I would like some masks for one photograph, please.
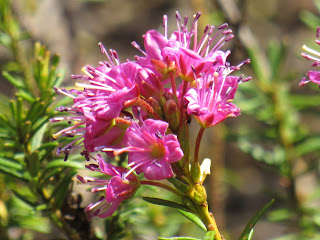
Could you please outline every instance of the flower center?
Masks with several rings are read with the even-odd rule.
[[[163,145],[158,143],[156,143],[152,145],[151,148],[151,156],[154,158],[160,158],[164,157],[165,153],[165,149]]]

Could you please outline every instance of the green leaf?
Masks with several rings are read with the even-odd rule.
[[[64,161],[61,159],[57,159],[59,160],[54,160],[49,162],[46,166],[45,168],[48,169],[53,168],[70,167],[76,169],[84,169],[84,165],[82,163],[74,161]]]
[[[252,231],[254,227],[257,222],[262,216],[273,204],[275,200],[273,199],[272,199],[259,210],[248,223],[245,228],[241,235],[240,234],[239,240],[246,240],[251,239],[252,237]],[[249,237],[250,235],[250,238]]]
[[[41,177],[39,179],[39,188],[44,188],[47,183],[49,183],[49,182],[53,176],[54,177],[55,175],[59,175],[61,173],[61,169],[59,168],[57,168],[50,171],[47,171],[47,170],[43,172],[42,173]]]
[[[159,237],[158,240],[202,240],[200,239],[189,237],[175,237],[165,238]]]
[[[58,209],[60,208],[68,192],[69,186],[73,178],[77,172],[77,170],[73,169],[69,169],[69,172],[56,184],[54,189],[51,195],[51,199],[55,200],[54,201],[54,206]]]
[[[293,106],[299,110],[306,108],[313,107],[318,107],[319,105],[320,99],[320,95],[314,95],[296,94],[290,94],[289,99],[290,102]]]
[[[314,14],[306,10],[302,10],[300,14],[300,19],[311,29],[315,31],[320,21],[320,18]]]
[[[253,236],[254,230],[253,228],[252,228],[247,237],[247,240],[251,240]]]
[[[177,190],[178,190],[182,193],[186,193],[189,189],[189,186],[186,184],[182,182],[176,178],[175,177],[171,177],[173,178],[166,179],[175,186]]]
[[[185,206],[181,204],[178,204],[178,203],[167,200],[156,198],[147,197],[143,197],[143,201],[144,200],[148,202],[153,204],[165,206],[173,208],[180,209],[185,211],[189,211],[189,209]]]
[[[282,208],[280,209],[274,210],[269,213],[268,215],[268,219],[271,221],[280,221],[287,220],[292,217],[294,216],[294,211],[291,210],[287,208]]]
[[[40,169],[39,153],[40,152],[36,151],[34,152],[30,155],[30,156],[28,160],[29,164],[29,171],[32,177],[34,177],[38,175],[39,167]]]
[[[205,225],[203,223],[198,216],[190,212],[181,210],[179,209],[177,209],[178,212],[193,222],[198,226],[205,231],[207,231],[207,229]]]
[[[29,177],[23,165],[19,162],[11,159],[5,158],[0,157],[0,172],[4,172],[3,173],[17,178],[24,181],[29,180]]]
[[[16,197],[23,201],[25,203],[32,207],[36,207],[37,205],[37,203],[35,203],[30,200],[26,197],[21,194],[13,189],[12,190],[12,191]]]
[[[17,126],[21,126],[23,125],[22,122],[23,117],[24,113],[23,103],[23,99],[19,97],[18,99],[17,97],[17,105],[16,112],[17,120],[16,118],[17,124]]]
[[[308,153],[314,152],[318,151],[319,153],[320,147],[320,136],[316,136],[314,137],[310,137],[302,142],[302,143],[296,146],[296,151],[298,155],[298,156],[302,156]]]
[[[26,90],[22,89],[18,89],[17,93],[16,94],[17,97],[19,97],[28,102],[31,104],[33,103],[34,100],[35,102],[35,99],[33,95],[29,92]]]
[[[5,71],[3,71],[2,74],[11,84],[18,88],[23,88],[24,86],[23,82],[20,80],[12,76],[9,72]]]
[[[11,207],[10,217],[12,221],[11,225],[12,224],[21,227],[25,229],[31,229],[39,232],[48,233],[50,232],[50,223],[48,218],[42,217],[41,217],[39,213],[35,212],[33,207],[30,206],[30,205],[20,199],[21,198],[14,197],[10,199]]]
[[[31,151],[34,151],[40,147],[43,141],[43,137],[47,128],[47,125],[49,124],[44,124],[43,126],[38,129],[38,130],[33,136],[31,140]]]
[[[6,128],[8,127],[14,130],[15,128],[9,121],[7,117],[1,113],[0,114],[0,123],[2,126],[0,127],[6,127]]]
[[[63,80],[65,76],[65,70],[61,70],[63,69],[59,70],[56,76],[56,78],[52,85],[53,86],[59,87]]]
[[[216,235],[215,231],[207,231],[203,239],[201,240],[214,240],[215,238],[215,233]]]
[[[269,56],[272,73],[272,76],[270,76],[274,79],[278,79],[279,73],[282,68],[282,64],[285,59],[285,53],[286,51],[285,46],[278,41],[270,41],[269,46]]]

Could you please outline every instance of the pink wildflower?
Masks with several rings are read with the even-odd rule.
[[[319,52],[307,47],[305,44],[302,48],[304,50],[314,55],[314,56],[304,53],[300,54],[306,59],[316,61],[311,65],[314,66],[319,66],[320,64],[320,52]],[[308,71],[306,75],[307,75],[308,79],[305,77],[302,79],[299,85],[300,86],[302,86],[308,83],[308,82],[312,82],[318,84],[320,87],[320,72],[316,71]],[[320,32],[320,28],[318,25],[317,30],[317,38],[319,38]],[[315,42],[319,45],[320,45],[320,40],[316,38]]]
[[[94,216],[97,216],[101,218],[105,218],[111,216],[122,202],[127,199],[133,196],[137,190],[140,186],[140,183],[136,175],[132,172],[128,173],[128,169],[121,167],[117,167],[105,162],[100,155],[97,155],[97,159],[98,165],[92,164],[85,166],[93,171],[96,171],[112,177],[109,179],[111,180],[97,179],[89,177],[84,177],[78,176],[78,178],[81,182],[96,185],[100,185],[100,187],[92,188],[91,192],[105,191],[105,196],[101,197],[97,203],[88,205],[85,210],[89,219],[90,219]]]
[[[123,108],[127,108],[133,105],[137,100],[139,96],[139,90],[135,82],[136,75],[141,67],[133,62],[127,62],[111,68],[105,66],[101,66],[97,68],[92,68],[88,66],[85,68],[85,72],[89,75],[89,78],[85,77],[85,78],[89,84],[76,83],[78,87],[84,87],[83,91],[74,91],[78,96],[75,101],[78,105],[78,107],[85,107],[89,110],[84,113],[89,115],[94,118],[97,117],[103,119],[109,120],[117,117]]]
[[[180,147],[180,144],[176,136],[172,134],[166,134],[169,124],[160,120],[146,119],[141,126],[136,122],[132,122],[131,126],[127,130],[126,134],[123,140],[123,144],[127,147],[117,151],[119,153],[127,151],[128,153],[128,166],[130,167],[139,174],[144,173],[144,178],[151,180],[160,180],[169,178],[173,176],[173,172],[171,167],[171,163],[179,161],[183,156],[183,152]]]
[[[233,38],[232,32],[230,29],[226,30],[228,25],[224,24],[220,26],[215,34],[213,35],[215,27],[209,25],[205,28],[204,33],[200,41],[197,41],[198,33],[198,20],[200,17],[201,13],[199,12],[194,16],[190,31],[187,27],[188,17],[184,18],[183,22],[178,12],[176,12],[177,26],[178,30],[172,33],[170,37],[168,37],[167,23],[167,16],[163,17],[164,35],[161,34],[154,30],[148,31],[144,36],[144,41],[145,53],[135,42],[133,45],[146,56],[144,57],[136,57],[137,63],[144,67],[152,70],[159,74],[161,79],[167,79],[170,73],[177,74],[184,80],[191,81],[195,80],[195,75],[208,70],[213,62],[217,60],[215,53],[227,42]],[[222,33],[222,37],[217,42],[216,39]]]
[[[83,71],[88,75],[84,76],[71,76],[75,79],[82,79],[87,83],[76,83],[77,88],[82,86],[83,90],[72,89],[68,91],[64,89],[55,89],[58,94],[63,94],[73,99],[74,104],[70,108],[60,107],[56,110],[63,112],[67,112],[71,115],[63,117],[57,117],[50,120],[54,122],[66,120],[71,126],[64,129],[53,135],[54,140],[60,137],[72,137],[77,136],[77,138],[63,148],[59,148],[57,152],[58,154],[62,152],[66,154],[66,159],[72,150],[84,145],[87,152],[94,152],[96,147],[106,147],[117,146],[125,132],[126,128],[119,125],[115,126],[114,119],[120,116],[123,109],[133,106],[139,98],[140,93],[135,80],[138,73],[142,68],[137,64],[133,62],[120,63],[117,55],[114,50],[110,50],[111,57],[107,52],[103,46],[99,44],[102,53],[106,54],[110,62],[100,62],[100,66],[96,68],[89,66],[84,67]]]
[[[196,80],[197,86],[196,88],[190,88],[184,97],[188,100],[187,113],[193,115],[202,127],[205,128],[215,125],[229,117],[237,117],[240,113],[240,109],[235,106],[232,101],[237,90],[238,84],[240,82],[248,81],[251,78],[242,79],[242,77],[228,76],[234,69],[239,69],[244,64],[250,62],[247,59],[246,61],[233,68],[225,66],[216,69],[213,67],[201,77]]]

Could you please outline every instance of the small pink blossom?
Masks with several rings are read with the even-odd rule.
[[[92,192],[105,191],[105,196],[101,197],[97,203],[93,203],[86,207],[85,211],[89,219],[95,216],[102,218],[108,217],[112,215],[123,201],[133,196],[137,190],[140,186],[140,183],[136,175],[123,167],[117,167],[109,163],[105,162],[101,156],[97,154],[97,160],[98,165],[92,164],[86,166],[91,170],[96,171],[112,177],[108,180],[77,176],[79,180],[84,183],[101,186],[90,189]]]
[[[173,172],[171,167],[171,163],[179,161],[183,156],[183,152],[180,147],[180,144],[176,136],[172,134],[166,134],[169,124],[163,121],[150,119],[146,119],[141,126],[136,122],[132,122],[131,126],[127,130],[126,134],[123,140],[123,144],[127,146],[118,152],[128,151],[128,165],[139,174],[144,173],[144,178],[151,180],[160,180],[169,178],[173,176]]]
[[[227,75],[233,71],[230,67],[219,67],[214,72],[214,68],[207,72],[201,77],[196,80],[197,86],[196,88],[190,88],[184,98],[188,100],[187,112],[195,117],[195,118],[203,128],[206,128],[215,125],[229,117],[237,117],[240,113],[240,109],[235,106],[232,102],[238,86],[238,82],[250,80],[248,79],[242,79],[242,77],[229,76]],[[239,69],[241,65],[248,62],[248,60],[234,68]]]
[[[305,45],[301,48],[307,52],[311,53],[313,55],[311,55],[304,53],[300,54],[306,59],[315,61],[312,65],[313,67],[318,66],[320,65],[320,52],[313,50]],[[304,77],[301,81],[299,85],[300,86],[302,86],[310,82],[312,82],[318,84],[320,87],[320,72],[318,71],[308,71],[306,75],[307,75],[308,78]],[[317,30],[317,38],[315,41],[319,46],[320,44],[319,36],[320,34],[320,28],[318,25]]]
[[[78,94],[74,101],[77,106],[87,109],[84,113],[93,118],[97,117],[101,119],[109,120],[119,116],[122,109],[130,107],[136,102],[139,97],[139,90],[135,81],[138,71],[142,68],[134,62],[127,62],[110,68],[106,65],[95,68],[87,66],[84,71],[88,74],[89,77],[83,77],[88,83],[77,83],[77,87],[83,87],[84,91],[79,91],[73,90],[73,93]]]
[[[197,41],[198,35],[198,21],[200,17],[200,11],[195,15],[191,24],[190,30],[187,29],[188,17],[186,17],[182,20],[178,12],[176,12],[177,26],[177,31],[174,31],[168,38],[167,21],[167,16],[164,16],[163,22],[164,30],[164,35],[154,30],[148,31],[144,36],[144,43],[145,53],[136,43],[132,44],[146,56],[142,57],[136,57],[137,63],[144,67],[152,70],[157,73],[162,80],[168,79],[171,72],[174,76],[179,75],[184,80],[189,81],[193,81],[200,73],[208,71],[213,62],[217,61],[216,52],[227,42],[233,38],[232,32],[230,29],[226,29],[228,25],[224,24],[217,28],[215,32],[215,27],[209,25],[205,28],[204,33],[199,42]],[[220,39],[218,37],[222,35]]]

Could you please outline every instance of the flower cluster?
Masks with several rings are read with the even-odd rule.
[[[68,115],[52,118],[53,122],[66,120],[70,126],[53,135],[54,140],[65,136],[74,138],[67,145],[57,150],[58,154],[63,153],[67,156],[78,147],[83,149],[82,153],[87,159],[98,163],[86,165],[90,170],[99,172],[109,176],[109,180],[102,180],[78,176],[80,182],[101,185],[92,192],[104,191],[105,195],[97,203],[89,205],[86,209],[88,216],[108,217],[114,212],[122,201],[132,196],[142,184],[158,185],[170,190],[158,181],[174,177],[183,178],[185,182],[191,181],[190,158],[187,135],[188,127],[192,115],[203,129],[213,126],[229,117],[234,117],[240,115],[240,110],[232,102],[239,84],[251,79],[241,76],[229,76],[234,71],[250,61],[246,60],[235,66],[231,66],[227,61],[230,51],[224,51],[220,48],[234,37],[227,24],[217,27],[209,25],[205,27],[203,35],[198,38],[198,22],[200,12],[193,17],[190,29],[188,29],[188,17],[183,18],[176,12],[177,30],[168,36],[167,17],[163,17],[164,35],[152,29],[144,34],[144,50],[135,42],[131,43],[143,56],[135,56],[135,60],[121,63],[116,52],[112,48],[108,51],[99,43],[100,50],[106,57],[108,61],[100,61],[98,67],[86,66],[82,69],[84,76],[75,75],[71,77],[82,82],[75,83],[76,89],[69,90],[63,89],[55,89],[58,94],[63,94],[73,99],[73,104],[70,108],[62,106],[56,109]],[[110,158],[127,153],[128,162],[126,167],[113,166],[110,162]],[[101,154],[108,156],[108,163],[104,160]],[[206,176],[210,170],[203,170]],[[202,182],[205,176],[197,178]],[[95,157],[93,153],[100,153]]]
[[[302,49],[307,52],[311,53],[312,55],[304,53],[303,53],[300,55],[309,60],[313,60],[314,61],[312,65],[313,67],[320,66],[320,52],[314,50],[310,48],[305,45],[303,45]],[[304,77],[301,81],[299,85],[300,86],[302,86],[308,83],[308,82],[312,82],[318,84],[320,87],[320,72],[311,70],[312,71],[308,71],[306,75],[307,75],[308,78]],[[315,40],[315,41],[319,46],[320,44],[320,39],[319,41],[320,32],[320,28],[318,25],[317,30],[317,34],[316,34],[318,39]]]

